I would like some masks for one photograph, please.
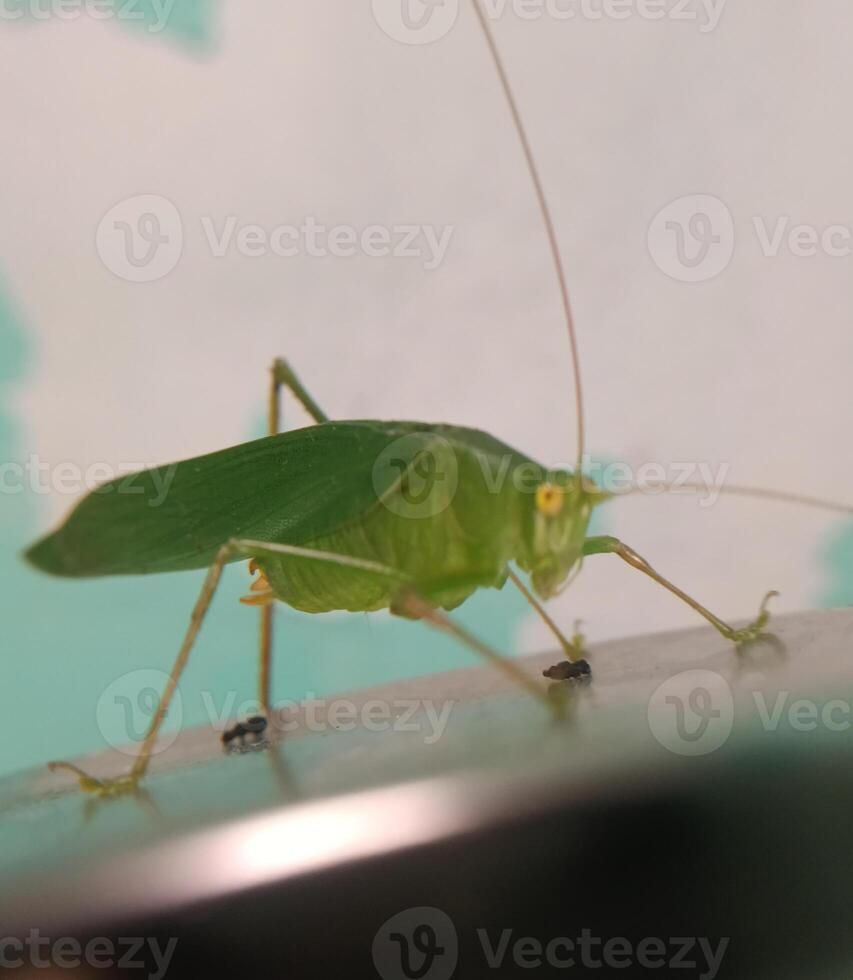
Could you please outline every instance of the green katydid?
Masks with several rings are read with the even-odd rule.
[[[576,334],[555,230],[525,129],[485,15],[475,0],[474,9],[494,62],[532,180],[555,268],[571,346],[577,421],[577,461],[574,471],[552,471],[479,430],[410,422],[330,421],[283,359],[273,362],[267,437],[174,465],[169,493],[156,508],[148,505],[160,493],[154,470],[137,474],[135,494],[121,493],[116,480],[84,497],[60,528],[31,547],[25,555],[32,564],[50,574],[73,577],[140,574],[205,568],[209,569],[169,679],[133,767],[125,777],[99,781],[69,763],[53,763],[76,773],[84,790],[106,795],[132,790],[147,771],[153,745],[226,564],[246,560],[259,575],[244,602],[261,607],[260,696],[265,714],[270,714],[271,605],[278,600],[305,612],[389,610],[448,632],[499,667],[558,714],[560,686],[546,687],[462,628],[446,614],[480,589],[514,583],[556,636],[568,661],[582,661],[580,637],[566,638],[541,605],[566,587],[586,555],[615,554],[690,605],[735,645],[758,637],[767,622],[766,598],[754,623],[736,630],[657,573],[645,560],[616,538],[586,536],[593,508],[612,496],[583,475],[584,412]],[[280,398],[286,387],[316,421],[308,427],[280,434]],[[727,487],[728,492],[767,496],[850,513],[843,505],[750,488]],[[516,569],[529,575],[529,588]]]

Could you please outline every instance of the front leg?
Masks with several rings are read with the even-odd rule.
[[[584,543],[583,555],[608,554],[615,554],[628,564],[647,575],[691,607],[703,617],[727,639],[738,645],[749,643],[757,639],[762,634],[769,619],[767,605],[770,599],[778,595],[775,591],[768,592],[761,604],[758,617],[746,627],[739,629],[734,628],[711,612],[690,596],[655,571],[649,563],[621,541],[611,536],[589,537]]]

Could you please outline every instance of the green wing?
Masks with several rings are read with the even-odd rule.
[[[296,544],[320,538],[356,520],[384,494],[395,474],[375,463],[383,452],[400,437],[422,432],[425,440],[435,431],[477,453],[498,455],[513,451],[487,434],[471,430],[414,423],[342,422],[319,425],[249,442],[232,448],[111,481],[86,496],[57,530],[32,546],[24,556],[40,570],[59,576],[82,577],[179,571],[210,566],[220,546],[235,537]],[[414,451],[409,438],[406,452]]]
[[[107,483],[84,498],[57,531],[35,544],[26,554],[27,559],[44,572],[66,576],[95,576],[176,571],[210,566],[219,548],[232,537],[282,541],[301,532],[322,534],[355,516],[377,498],[370,478],[371,462],[388,441],[386,436],[367,426],[329,423],[258,440]]]

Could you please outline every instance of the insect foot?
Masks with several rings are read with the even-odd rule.
[[[738,630],[732,630],[729,638],[738,646],[745,645],[754,642],[762,636],[765,627],[770,618],[770,614],[767,608],[770,599],[780,596],[777,591],[771,591],[766,594],[761,604],[758,617],[746,627]]]
[[[546,695],[555,722],[565,722],[571,717],[575,702],[575,692],[572,685],[563,683],[553,683],[548,686]]]
[[[102,797],[113,797],[136,792],[138,787],[139,776],[132,773],[114,779],[100,780],[91,776],[75,765],[67,762],[49,762],[48,767],[51,771],[66,770],[72,773],[77,778],[82,791]]]
[[[571,642],[573,649],[573,656],[568,657],[569,660],[581,662],[587,660],[585,645],[586,647],[586,639],[584,634],[581,629],[582,624],[582,620],[576,620],[574,624],[574,631]],[[588,662],[587,664],[587,674],[590,673]]]
[[[262,716],[254,716],[224,732],[221,738],[223,745],[228,752],[240,752],[255,751],[266,747],[267,743],[265,735],[268,724],[267,719]]]

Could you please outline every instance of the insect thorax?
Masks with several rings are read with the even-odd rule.
[[[386,471],[382,459],[370,473],[376,488],[375,503],[354,519],[328,533],[297,542],[300,546],[379,563],[405,575],[415,591],[434,605],[447,609],[455,608],[479,588],[504,586],[509,561],[515,560],[532,574],[534,587],[544,595],[559,580],[564,579],[579,558],[589,517],[589,506],[572,498],[574,483],[570,475],[552,472],[480,433],[446,427],[422,427],[390,443]],[[334,610],[369,611],[394,606],[402,585],[377,574],[319,561],[282,557],[258,562],[278,599],[308,613]]]

